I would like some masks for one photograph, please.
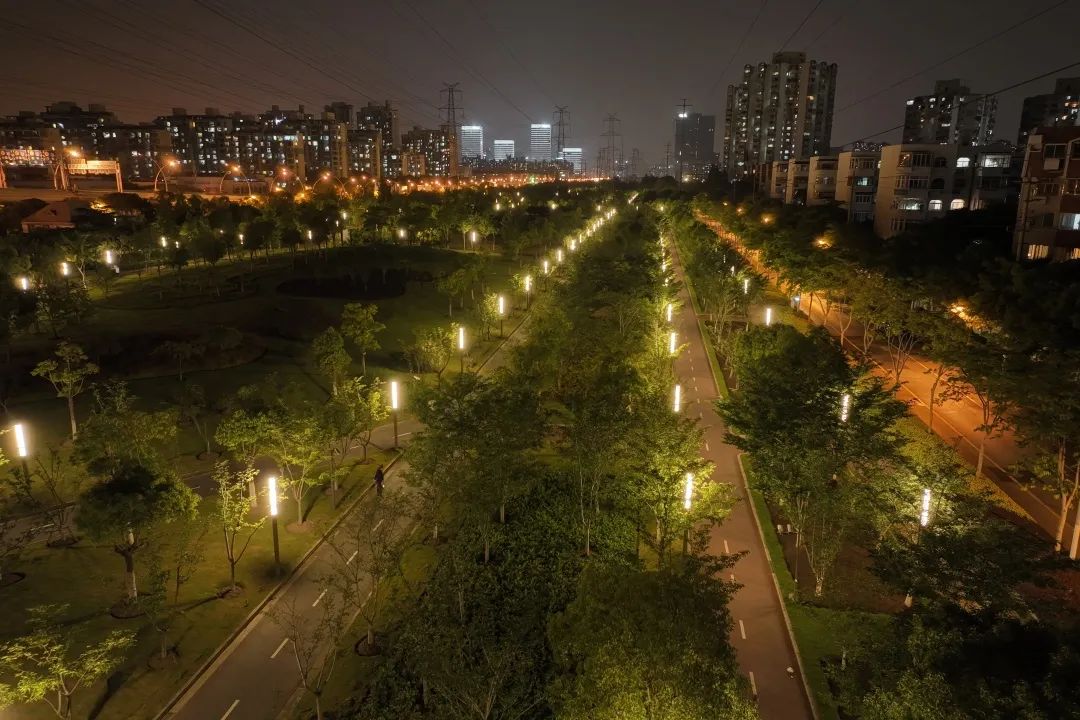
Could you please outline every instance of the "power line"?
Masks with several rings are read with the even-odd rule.
[[[784,49],[792,40],[803,27],[810,18],[817,10],[823,4],[824,0],[818,0],[817,4],[811,9],[787,39],[780,47],[780,51],[783,51]]]
[[[469,4],[472,6],[474,14],[481,19],[487,27],[499,48],[521,68],[532,83],[545,97],[550,105],[556,105],[552,97],[545,89],[537,79],[530,69],[515,54],[510,46],[503,42],[500,35],[474,0],[469,0]]]
[[[712,97],[717,88],[722,82],[725,75],[738,53],[742,48],[745,42],[760,18],[767,4],[768,0],[762,0],[757,12],[728,59],[716,80],[706,95],[707,98]]]
[[[1001,30],[935,63],[908,75],[879,90],[857,99],[838,109],[836,113],[842,112],[864,102],[879,96],[917,77],[940,67],[945,64],[974,50],[1030,22],[1063,5],[1067,4],[1071,0],[1060,0],[1060,1]]]
[[[1009,85],[988,93],[973,95],[958,103],[958,109],[969,103],[984,98],[993,97],[1042,79],[1053,76],[1080,65],[1080,60]],[[873,138],[891,132],[902,129],[906,126],[902,122],[901,124],[849,141],[845,146]]]
[[[847,13],[845,12],[839,15],[827,26],[814,37],[809,43],[804,46],[804,50],[808,50],[812,47],[825,35],[838,25],[843,20],[847,18]]]
[[[410,0],[402,0],[403,4],[409,8],[421,21],[431,34],[437,38],[455,55],[457,60],[465,70],[494,93],[508,105],[532,123],[532,117],[514,103],[497,87],[486,78],[483,74],[471,67],[454,45],[420,12]]]

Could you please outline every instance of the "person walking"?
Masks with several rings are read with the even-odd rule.
[[[383,494],[384,478],[384,473],[383,466],[380,464],[377,468],[374,475],[374,480],[377,496],[381,496]]]

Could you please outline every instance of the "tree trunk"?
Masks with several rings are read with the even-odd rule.
[[[981,478],[984,463],[985,453],[985,432],[983,437],[980,441],[975,477],[977,479]]]
[[[298,525],[303,523],[303,511],[302,496],[297,495],[296,499],[298,511],[297,521]]]
[[[362,373],[365,377],[366,375],[366,352],[362,352]]]
[[[74,399],[74,395],[69,395],[67,398],[72,439],[75,440],[77,433],[77,426],[75,412]]]
[[[316,720],[323,720],[323,714],[321,708],[320,695],[313,693],[314,701],[315,702]]]
[[[125,562],[126,582],[126,589],[127,599],[133,602],[138,599],[138,595],[135,570],[133,551],[126,551],[122,553]]]

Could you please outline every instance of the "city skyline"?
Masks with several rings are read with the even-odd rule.
[[[223,6],[210,1],[153,9],[123,19],[107,7],[19,6],[4,50],[7,67],[17,67],[0,102],[0,114],[12,114],[62,100],[104,103],[128,124],[148,121],[174,107],[217,107],[223,111],[260,112],[273,104],[319,108],[338,99],[358,105],[390,99],[400,111],[403,126],[439,127],[441,82],[461,81],[464,124],[482,124],[489,136],[525,140],[531,123],[548,121],[556,104],[570,106],[575,119],[567,144],[582,147],[588,159],[599,148],[604,114],[620,114],[625,148],[640,147],[646,165],[657,163],[670,136],[670,109],[684,94],[699,113],[724,116],[724,88],[737,80],[743,65],[760,62],[781,48],[805,52],[839,66],[832,145],[840,145],[902,123],[905,100],[926,92],[938,78],[958,77],[979,91],[992,91],[1054,69],[1070,61],[1065,35],[1078,15],[1075,5],[1026,10],[998,0],[986,2],[977,16],[956,7],[925,4],[925,11],[874,6],[852,9],[835,0],[818,3],[779,2],[756,7],[728,3],[682,15],[658,29],[642,3],[620,4],[614,33],[585,30],[615,6],[605,2],[555,9],[553,17],[575,14],[564,51],[549,59],[544,41],[512,32],[526,20],[527,8],[515,5],[477,5],[460,14],[455,3],[366,9],[366,27],[398,26],[406,40],[399,46],[361,32],[364,42],[353,48],[336,26],[348,24],[354,11],[317,3],[302,14],[284,3],[270,2],[256,12],[253,5]],[[995,138],[1016,138],[1023,97],[1051,91],[1055,79],[1048,77],[999,95]],[[638,71],[612,75],[610,67],[646,70],[632,46],[662,28],[683,33],[687,41],[667,52],[647,80]],[[51,33],[51,27],[84,27],[88,36],[50,44],[32,40],[26,29]],[[955,58],[942,61],[995,32],[1001,36]],[[1038,13],[1042,15],[1020,29],[1002,31]],[[344,69],[348,63],[365,72],[360,81]],[[255,78],[255,68],[272,68],[273,76]],[[874,139],[898,142],[899,129]],[[133,57],[148,60],[147,67],[132,71]],[[245,29],[232,23],[258,17]],[[707,48],[708,63],[701,63],[701,47]],[[174,28],[167,36],[158,27]]]

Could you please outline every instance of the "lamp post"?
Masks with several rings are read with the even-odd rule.
[[[683,498],[683,508],[688,514],[691,509],[694,486],[694,474],[691,472],[686,472]],[[686,555],[688,548],[688,540],[689,524],[684,528],[683,541],[683,554]]]
[[[70,275],[70,264],[66,261],[62,261],[60,265],[61,275],[66,278]]]
[[[457,344],[457,348],[459,352],[460,366],[459,372],[464,373],[465,341],[465,330],[464,326],[459,325],[458,329]]]
[[[750,282],[749,278],[747,278],[743,280],[743,291],[744,295],[748,295],[749,291]]]
[[[500,338],[504,338],[504,333],[503,324],[506,311],[504,295],[497,295],[497,310],[499,317],[499,325],[500,329],[499,334]]]
[[[394,448],[397,449],[399,445],[398,426],[398,412],[400,404],[398,381],[394,380],[390,380],[390,405],[393,419],[394,437]]]
[[[275,574],[280,571],[280,557],[278,523],[278,501],[277,480],[276,476],[272,475],[267,478],[267,489],[269,512],[271,519],[274,556],[274,564]]]
[[[18,287],[23,291],[28,291],[30,288],[30,282],[28,277],[24,275],[19,277],[17,281]]]
[[[231,175],[241,172],[241,167],[238,165],[227,165],[226,170],[223,174],[219,183],[218,195],[223,194],[223,185],[225,180]]]
[[[666,307],[666,321],[670,324],[673,318],[673,303],[669,302]]]
[[[850,394],[844,393],[841,398],[840,407],[840,421],[846,423],[849,417],[850,412],[851,398]]]
[[[525,275],[523,282],[524,286],[524,290],[526,297],[526,310],[528,310],[531,304],[532,275]]]
[[[165,171],[169,168],[175,168],[179,166],[179,162],[174,158],[167,159],[163,164],[154,163],[159,168],[155,176],[153,189],[156,193],[158,190],[158,182],[160,178],[164,183],[164,191],[168,193],[168,178]]]
[[[557,265],[563,263],[564,255],[563,251],[561,248],[557,248],[555,256]]]
[[[931,500],[932,494],[930,488],[923,488],[919,518],[919,523],[918,534],[916,540],[916,544],[921,536],[922,528],[926,527],[929,522]],[[904,601],[904,605],[909,608],[913,605],[913,594],[909,591],[906,595]]]
[[[408,236],[408,231],[404,228],[399,228],[397,232],[398,239],[405,240]]]
[[[22,423],[15,423],[12,427],[12,431],[15,439],[16,451],[16,456],[20,459],[24,476],[28,480],[30,476],[28,465],[29,450],[25,428]]]
[[[771,307],[766,307],[765,310],[764,324],[767,327],[771,326],[772,320],[772,315],[773,315]]]
[[[681,385],[676,383],[674,387],[673,398],[673,412],[677,414],[681,411]]]
[[[677,342],[677,331],[671,331],[669,335],[669,339],[668,346],[669,355],[673,356],[676,354]]]

